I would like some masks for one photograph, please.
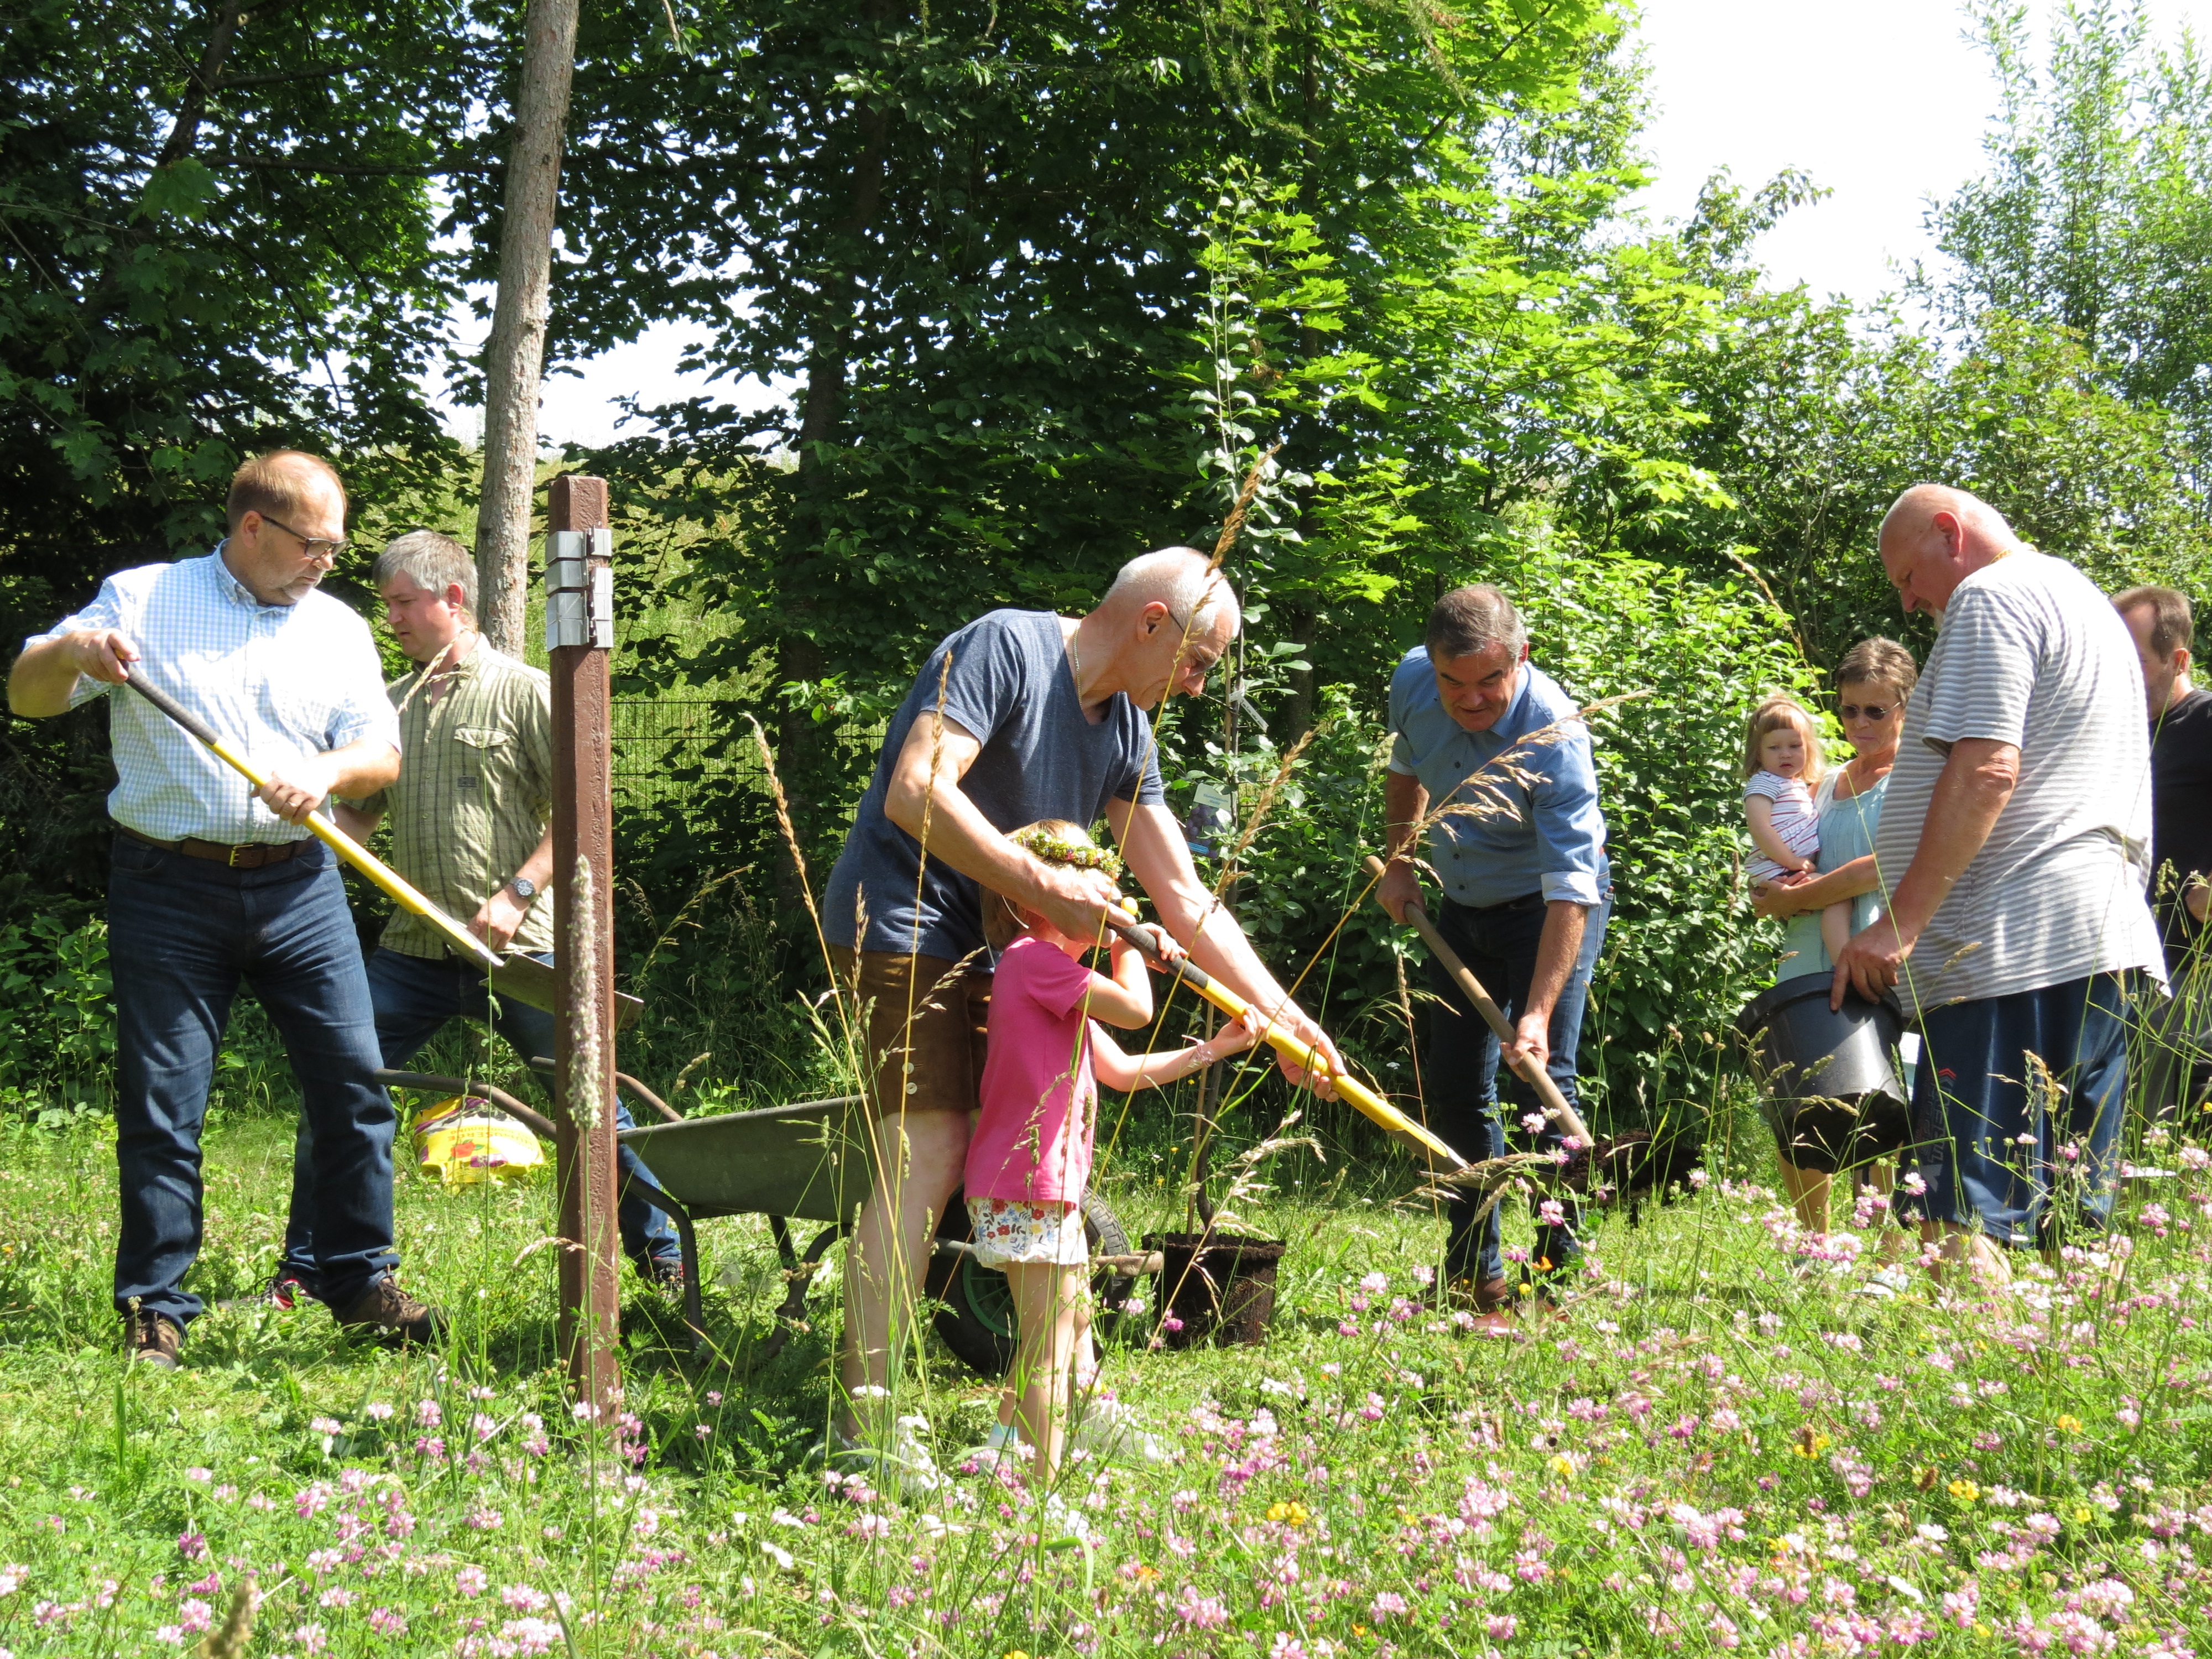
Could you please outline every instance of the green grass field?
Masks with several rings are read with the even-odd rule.
[[[2203,1327],[2212,1158],[2175,1142],[2150,1150],[2177,1178],[2131,1189],[2126,1234],[1992,1296],[1865,1295],[1877,1227],[1805,1255],[1765,1185],[1717,1179],[1634,1227],[1607,1215],[1568,1306],[1507,1339],[1477,1337],[1416,1304],[1442,1231],[1395,1170],[1279,1158],[1249,1224],[1289,1243],[1273,1335],[1265,1347],[1159,1352],[1117,1337],[1109,1376],[1173,1446],[1164,1467],[1074,1465],[1052,1505],[1007,1477],[957,1475],[923,1504],[831,1489],[802,1456],[823,1425],[836,1310],[835,1268],[822,1279],[807,1328],[771,1365],[755,1357],[782,1279],[758,1218],[704,1224],[714,1358],[688,1362],[673,1319],[626,1276],[627,1395],[619,1422],[595,1431],[574,1418],[555,1370],[549,1187],[399,1189],[405,1280],[452,1312],[450,1347],[434,1357],[347,1346],[319,1309],[212,1312],[193,1326],[179,1372],[125,1369],[108,1304],[115,1177],[106,1136],[13,1132],[0,1150],[0,1650],[29,1654],[504,1655],[1359,1655],[2191,1653],[2212,1624],[2212,1339]],[[228,1115],[209,1136],[208,1243],[192,1285],[210,1299],[249,1291],[274,1263],[290,1125],[281,1115]],[[993,1391],[926,1337],[901,1387],[949,1468],[989,1426]],[[1180,1219],[1164,1146],[1124,1150],[1102,1188],[1135,1233]]]

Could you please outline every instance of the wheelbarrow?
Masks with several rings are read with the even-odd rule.
[[[750,1111],[647,1124],[617,1134],[652,1170],[654,1182],[629,1183],[677,1218],[685,1260],[687,1316],[696,1336],[702,1333],[693,1220],[757,1213],[767,1215],[789,1285],[761,1357],[773,1359],[799,1324],[809,1285],[827,1249],[848,1232],[874,1182],[873,1162],[858,1096],[845,1096]],[[954,1355],[984,1376],[1001,1376],[1012,1364],[1018,1334],[1014,1308],[1005,1275],[976,1261],[967,1207],[956,1191],[938,1221],[924,1289],[940,1306],[933,1327]],[[1084,1218],[1093,1260],[1094,1326],[1109,1332],[1139,1273],[1157,1269],[1130,1251],[1126,1231],[1108,1204],[1093,1193],[1084,1200]],[[793,1219],[827,1222],[800,1255],[789,1227]]]
[[[759,1357],[772,1360],[801,1324],[807,1292],[827,1249],[848,1235],[873,1182],[872,1161],[860,1115],[861,1097],[843,1096],[738,1113],[686,1119],[635,1078],[617,1072],[617,1086],[661,1120],[617,1133],[644,1161],[652,1178],[625,1175],[618,1197],[641,1195],[670,1215],[677,1228],[684,1269],[684,1317],[696,1352],[705,1342],[696,1221],[754,1213],[767,1217],[788,1286]],[[933,1326],[955,1355],[986,1376],[1002,1375],[1012,1361],[1016,1335],[1014,1310],[1005,1276],[975,1260],[967,1209],[956,1193],[939,1221],[925,1289],[941,1305]],[[1098,1329],[1108,1331],[1139,1274],[1158,1272],[1158,1258],[1130,1254],[1126,1231],[1109,1206],[1093,1193],[1084,1200],[1085,1230],[1092,1248]],[[425,1092],[481,1097],[550,1139],[556,1133],[552,1121],[495,1085],[447,1075],[386,1070],[378,1076],[387,1086]],[[823,1222],[802,1254],[798,1249],[792,1222]],[[550,1073],[553,1062],[532,1060],[533,1070]]]

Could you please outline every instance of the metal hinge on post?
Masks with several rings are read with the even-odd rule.
[[[611,565],[613,538],[611,527],[586,531],[554,532],[548,536],[545,577],[545,636],[548,651],[568,646],[611,650],[615,641]]]

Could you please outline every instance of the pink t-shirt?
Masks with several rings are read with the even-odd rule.
[[[1086,1188],[1091,1164],[1097,1093],[1083,1006],[1093,976],[1090,969],[1056,947],[1024,933],[1000,957],[992,983],[987,1060],[981,1085],[981,1115],[968,1151],[963,1186],[967,1197],[1078,1203]]]

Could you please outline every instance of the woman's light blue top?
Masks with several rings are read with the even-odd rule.
[[[1886,774],[1870,787],[1847,799],[1838,800],[1835,793],[1843,771],[1839,769],[1825,775],[1815,795],[1820,841],[1815,872],[1824,875],[1872,851],[1889,776]],[[1788,919],[1776,973],[1777,982],[1809,974],[1832,972],[1834,963],[1821,943],[1820,911],[1814,909]],[[1879,892],[1869,892],[1851,900],[1851,932],[1856,933],[1872,924],[1880,913]]]

